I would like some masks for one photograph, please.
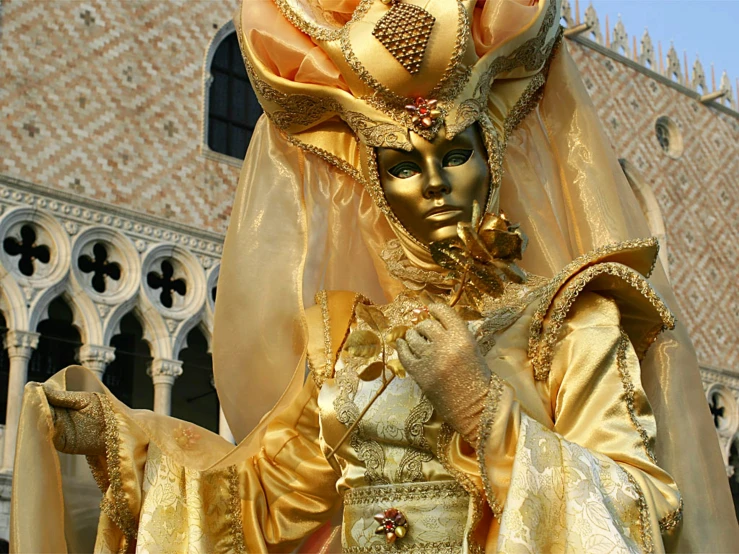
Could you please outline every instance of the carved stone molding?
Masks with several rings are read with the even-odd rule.
[[[68,221],[77,224],[76,229],[93,225],[100,225],[118,230],[129,237],[136,244],[142,240],[145,250],[147,242],[170,242],[184,247],[194,253],[205,257],[219,259],[222,253],[223,235],[186,226],[176,222],[140,213],[91,199],[57,191],[6,175],[0,174],[0,206],[8,207],[19,206],[29,206],[41,209],[59,219],[66,229]]]
[[[23,358],[30,359],[32,353],[38,346],[40,334],[35,332],[15,330],[11,330],[7,332],[5,339],[5,348],[7,349],[9,358]]]
[[[182,368],[183,362],[179,360],[161,359],[155,359],[147,371],[148,374],[152,379],[155,385],[161,383],[166,383],[173,384],[175,379],[181,375],[183,371]]]
[[[115,348],[107,346],[86,344],[80,347],[79,355],[80,364],[92,370],[101,378],[107,366],[115,360]]]

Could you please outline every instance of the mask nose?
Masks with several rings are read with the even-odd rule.
[[[424,183],[423,196],[427,199],[433,199],[440,198],[451,193],[451,185],[446,178],[442,168],[436,164],[429,164],[433,167],[429,167],[427,174],[428,176]]]

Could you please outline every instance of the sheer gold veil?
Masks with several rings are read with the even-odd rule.
[[[214,355],[216,383],[221,404],[241,447],[220,463],[231,463],[255,450],[273,415],[290,402],[304,382],[307,333],[304,314],[319,290],[352,290],[380,303],[391,300],[402,288],[389,274],[380,257],[385,244],[394,237],[391,218],[374,188],[371,149],[390,139],[365,132],[369,125],[408,128],[407,122],[359,101],[358,89],[368,86],[343,59],[347,51],[340,32],[347,20],[357,29],[381,2],[322,0],[320,10],[306,0],[246,1],[236,19],[242,48],[253,85],[268,115],[258,123],[242,170],[225,245],[217,297]],[[551,277],[574,258],[604,244],[649,236],[646,222],[617,161],[565,45],[555,49],[559,8],[557,0],[534,2],[510,0],[413,2],[431,9],[463,9],[468,19],[467,38],[480,60],[513,59],[520,48],[540,36],[538,56],[545,64],[529,58],[500,72],[488,84],[489,93],[472,121],[484,122],[497,141],[489,141],[489,155],[502,161],[499,202],[511,220],[519,222],[531,241],[521,266],[534,273]],[[643,362],[643,381],[658,420],[657,458],[677,482],[685,501],[683,527],[677,543],[667,549],[677,551],[728,551],[736,545],[736,522],[722,462],[700,380],[695,353],[682,325],[663,334]],[[651,281],[675,313],[679,309],[664,271],[658,266]],[[448,128],[461,103],[451,98],[446,120]],[[348,123],[348,111],[366,116],[370,123]],[[327,111],[319,113],[327,98],[333,102]]]

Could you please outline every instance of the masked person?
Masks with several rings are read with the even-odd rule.
[[[675,301],[657,259],[657,250],[562,42],[558,1],[490,0],[268,0],[244,3],[235,20],[247,70],[266,115],[256,128],[244,165],[224,250],[215,324],[215,377],[221,403],[239,446],[170,418],[125,408],[82,368],[69,368],[43,385],[28,385],[22,419],[13,505],[12,543],[17,551],[62,550],[75,522],[65,523],[54,449],[86,455],[103,494],[96,551],[287,552],[293,550],[333,552],[599,552],[728,551],[736,545],[737,527],[692,348],[674,314]],[[44,509],[46,533],[31,532],[28,524]],[[278,404],[262,419],[265,399],[274,402]]]

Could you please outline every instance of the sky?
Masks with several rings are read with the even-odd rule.
[[[715,65],[717,87],[723,71],[727,71],[736,96],[736,82],[739,77],[739,0],[592,0],[601,24],[601,30],[605,39],[605,21],[608,14],[611,33],[620,13],[631,43],[635,34],[638,42],[647,26],[657,52],[657,42],[662,42],[663,56],[667,53],[672,40],[680,57],[682,69],[684,50],[688,56],[688,63],[691,70],[697,53],[702,61],[709,89],[711,85],[711,62]],[[591,0],[580,0],[581,20],[584,21],[584,12]],[[574,12],[575,0],[570,0]]]

